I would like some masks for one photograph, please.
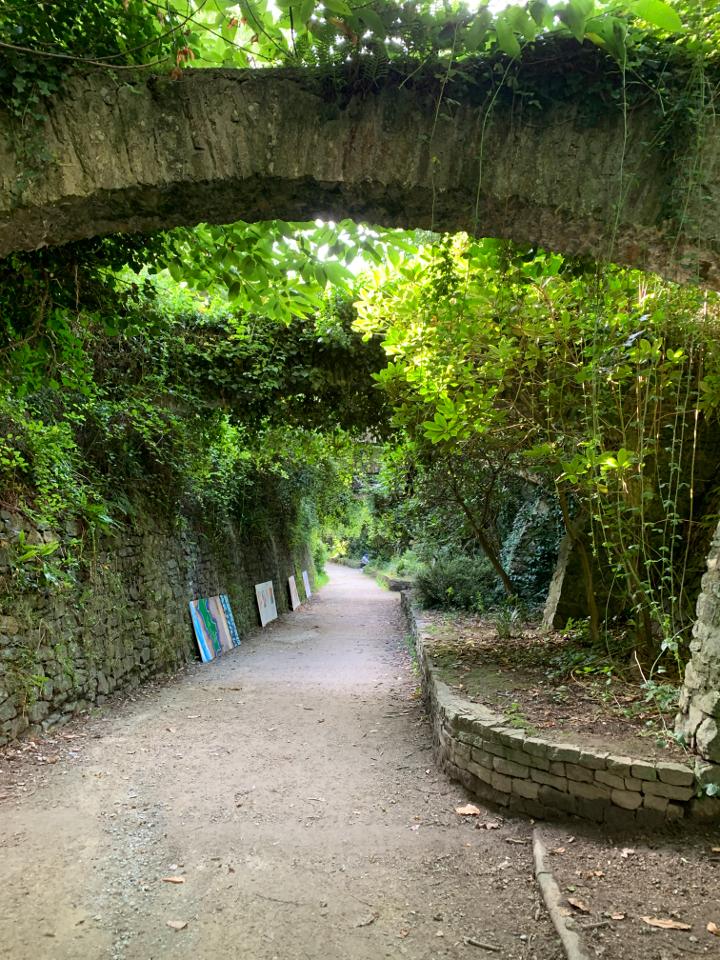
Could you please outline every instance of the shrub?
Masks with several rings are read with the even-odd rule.
[[[416,585],[421,602],[428,607],[452,609],[464,609],[482,613],[486,606],[496,600],[498,595],[498,579],[487,558],[457,554],[451,554],[439,558],[419,570],[416,579]]]

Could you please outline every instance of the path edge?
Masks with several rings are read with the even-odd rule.
[[[575,922],[563,912],[562,904],[562,895],[552,872],[546,865],[548,852],[537,828],[533,832],[533,849],[534,871],[536,880],[546,907],[563,947],[568,960],[591,960],[575,927]]]
[[[441,678],[431,656],[432,624],[423,617],[423,612],[415,603],[411,591],[401,592],[401,605],[409,635],[407,640],[414,654],[427,712],[432,722],[434,748],[437,761],[451,778],[462,783],[477,798],[537,819],[566,819],[569,815],[628,831],[661,826],[691,818],[706,821],[720,819],[720,801],[704,794],[706,769],[672,761],[654,761],[616,755],[570,743],[548,741],[512,726],[505,718],[480,704],[458,697]]]

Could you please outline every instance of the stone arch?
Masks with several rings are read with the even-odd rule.
[[[658,145],[661,120],[651,102],[632,108],[625,123],[620,109],[587,111],[580,102],[546,102],[542,110],[485,112],[487,100],[468,84],[452,94],[441,112],[433,86],[390,74],[382,82],[356,86],[345,76],[330,78],[289,70],[235,71],[187,71],[180,80],[124,73],[122,81],[102,72],[68,75],[30,149],[37,155],[52,157],[27,184],[23,184],[27,153],[9,115],[0,111],[0,255],[116,232],[144,232],[201,222],[275,219],[352,218],[387,226],[465,230],[653,270],[673,279],[697,279],[720,290],[720,120],[707,119],[701,145],[676,143],[671,153]],[[679,726],[706,759],[720,761],[720,527],[698,606],[698,620]],[[668,214],[666,199],[684,195],[687,168],[692,167],[695,187],[683,206],[681,221]],[[548,85],[576,66],[560,55],[543,67]],[[618,214],[619,188],[624,198]]]
[[[31,152],[52,158],[20,193],[27,151],[14,149],[16,134],[8,115],[0,115],[0,255],[112,232],[150,231],[182,224],[271,219],[351,218],[388,226],[462,229],[645,268],[676,278],[699,276],[706,284],[720,287],[720,136],[717,125],[707,123],[701,156],[692,158],[703,201],[684,210],[685,233],[667,215],[666,199],[681,192],[689,158],[675,145],[672,153],[657,146],[660,115],[651,103],[631,109],[625,133],[622,111],[602,102],[589,112],[585,100],[554,102],[546,97],[543,108],[497,108],[486,115],[487,96],[469,82],[446,93],[446,104],[438,112],[435,82],[409,82],[391,73],[382,83],[359,86],[345,77],[330,79],[292,70],[225,71],[187,71],[181,79],[133,76],[118,81],[101,72],[70,75],[48,107],[48,117]],[[550,89],[578,64],[561,56],[533,69]],[[624,169],[622,213],[617,217],[620,168]]]

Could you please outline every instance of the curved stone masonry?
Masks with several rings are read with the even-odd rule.
[[[187,70],[180,79],[125,71],[120,82],[99,71],[68,74],[57,93],[43,102],[48,122],[32,126],[32,155],[53,158],[34,171],[28,169],[25,135],[11,115],[0,108],[0,254],[118,232],[144,232],[204,222],[351,218],[386,226],[472,232],[649,269],[676,279],[700,278],[703,284],[720,287],[720,121],[704,116],[702,138],[674,142],[672,151],[660,148],[667,121],[650,99],[627,110],[599,109],[595,98],[562,93],[569,77],[583,75],[594,90],[613,89],[618,73],[596,50],[560,44],[554,57],[545,49],[524,59],[521,84],[550,92],[539,108],[496,106],[486,114],[487,73],[480,62],[474,82],[451,81],[445,92],[449,108],[438,114],[435,81],[423,74],[410,79],[393,71],[377,83],[359,85],[353,71],[328,77],[311,70]],[[623,204],[619,212],[617,187],[621,172]]]
[[[402,607],[416,647],[424,697],[432,720],[436,754],[441,765],[452,778],[463,783],[479,799],[542,819],[574,815],[585,819],[620,826],[663,823],[691,817],[701,819],[720,819],[720,800],[705,794],[707,784],[720,784],[720,766],[698,760],[695,764],[664,761],[650,761],[598,751],[566,743],[557,743],[527,734],[507,724],[501,715],[456,696],[440,678],[427,649],[426,623],[408,591],[402,593]]]
[[[720,524],[714,536],[707,562],[707,571],[702,580],[702,591],[697,604],[697,616],[690,648],[692,656],[686,668],[684,686],[681,694],[676,729],[702,758],[715,764],[720,763]]]

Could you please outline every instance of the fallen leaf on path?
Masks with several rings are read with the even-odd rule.
[[[712,847],[711,850],[711,852],[716,853],[720,853],[720,847]]]
[[[583,913],[590,913],[590,909],[583,901],[576,898],[568,898],[568,903],[577,910]]]
[[[614,913],[610,915],[612,920],[620,921],[625,919],[625,914],[621,913]]]
[[[309,801],[317,802],[321,802],[323,803],[327,802],[325,798],[319,797],[307,797],[306,799]]]
[[[559,847],[551,850],[551,854],[557,855],[561,855],[565,853],[566,849],[565,847]]]
[[[165,877],[161,878],[161,882],[173,884],[185,884],[185,878],[172,876],[170,877]]]
[[[165,922],[167,926],[176,931],[184,930],[188,925],[188,921],[169,920]]]
[[[416,832],[419,831],[420,827],[420,824],[416,824],[411,826],[411,830]]]
[[[620,854],[622,858],[627,859],[631,855],[635,853],[635,848],[623,848]]]
[[[692,929],[692,925],[682,922],[664,918],[658,918],[642,916],[640,919],[647,924],[651,926],[663,929],[667,929],[688,930]]]
[[[713,922],[709,922],[706,927],[707,931],[715,936],[720,937],[720,928]]]
[[[481,810],[476,806],[472,804],[465,804],[467,805],[456,807],[455,810],[456,814],[463,816],[481,816]]]
[[[519,844],[521,845],[530,842],[526,839],[518,838],[506,837],[506,842],[513,844]]]
[[[501,821],[497,820],[487,820],[489,821],[477,822],[475,827],[478,829],[492,830],[499,829],[501,825]]]
[[[189,720],[200,719],[201,717],[201,715],[189,715],[185,718]]]

